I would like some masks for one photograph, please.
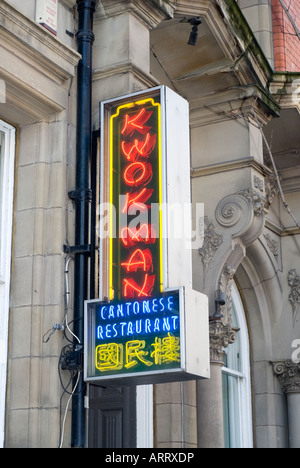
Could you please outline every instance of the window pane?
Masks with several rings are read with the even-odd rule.
[[[3,210],[3,187],[4,167],[4,153],[5,135],[4,133],[0,131],[0,266],[2,261],[1,256],[1,242],[2,234],[1,236],[2,230],[2,220],[3,214],[2,216]]]
[[[241,434],[240,407],[239,403],[240,399],[239,390],[239,379],[240,378],[224,374],[223,375],[223,386],[224,408],[224,424],[225,446],[227,448],[241,448]]]
[[[228,347],[226,351],[227,355],[227,360],[225,365],[226,367],[239,372],[242,372],[241,365],[241,334],[237,332],[237,338],[236,342],[232,344]],[[233,301],[232,312],[232,326],[236,328],[240,328],[239,321],[238,321],[236,308],[234,303]]]
[[[251,379],[250,368],[249,337],[242,300],[235,284],[232,289],[233,304],[232,305],[232,326],[241,330],[237,333],[237,340],[234,344],[230,344],[225,350],[226,358],[224,362],[223,375],[223,398],[225,446],[228,448],[244,448],[253,447],[252,421],[251,400]]]

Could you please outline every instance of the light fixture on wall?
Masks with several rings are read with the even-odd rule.
[[[201,23],[202,25],[202,21],[200,17],[194,17],[187,21],[193,26],[193,27],[189,38],[188,45],[195,46],[197,45],[198,37],[198,28]]]

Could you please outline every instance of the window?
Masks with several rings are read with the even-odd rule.
[[[14,170],[15,140],[15,129],[4,122],[0,121],[0,448],[3,446],[4,440],[5,401],[7,362],[7,354],[8,332],[9,308],[10,273],[11,257],[12,222],[13,204]]]
[[[2,266],[3,261],[2,260],[3,253],[2,252],[2,245],[3,241],[2,230],[3,220],[2,222],[3,214],[2,215],[3,207],[3,200],[2,202],[3,196],[4,168],[4,164],[5,142],[5,133],[2,131],[0,131],[0,231],[1,235],[0,240],[0,279],[1,281],[3,267]]]
[[[232,291],[233,305],[232,312],[233,326],[240,329],[237,335],[237,341],[226,349],[225,364],[223,371],[223,398],[224,420],[225,448],[253,448],[252,412],[251,397],[251,381],[250,362],[249,339],[243,304],[236,285],[234,285]]]
[[[7,275],[8,249],[11,242],[12,207],[14,162],[15,140],[15,129],[6,123],[0,121],[0,283],[7,281]]]

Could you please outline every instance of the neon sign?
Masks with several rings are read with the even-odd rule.
[[[99,195],[100,203],[98,233],[100,241],[99,250],[99,300],[85,301],[84,380],[99,385],[138,385],[204,378],[209,376],[208,302],[206,297],[191,289],[191,256],[183,250],[182,236],[172,235],[172,227],[190,226],[190,204],[187,216],[179,216],[178,207],[190,200],[189,114],[187,102],[165,86],[107,101],[101,103],[101,163]],[[175,224],[173,223],[171,206],[177,206]]]
[[[112,377],[117,374],[121,373],[125,376],[133,372],[142,373],[149,371],[161,371],[181,369],[181,338],[180,295],[178,290],[160,294],[156,298],[134,300],[114,301],[109,303],[99,302],[94,305],[92,333],[92,338],[94,354],[93,375],[101,377]]]
[[[117,106],[112,110],[110,120],[110,204],[124,216],[117,221],[116,232],[120,233],[115,239],[111,233],[110,243],[110,262],[109,295],[110,300],[135,299],[148,298],[162,292],[162,252],[161,217],[154,214],[153,207],[161,205],[162,194],[161,179],[161,112],[160,95],[141,100],[136,100]],[[116,231],[111,224],[111,232]]]

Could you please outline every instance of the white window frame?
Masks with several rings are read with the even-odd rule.
[[[241,345],[240,352],[240,362],[241,370],[237,371],[223,366],[223,374],[230,376],[236,379],[238,396],[237,401],[233,402],[238,405],[234,414],[238,414],[240,432],[238,436],[238,448],[253,448],[253,432],[252,409],[251,371],[250,364],[250,343],[249,339],[248,328],[243,304],[237,287],[235,283],[232,288],[232,299],[235,306],[239,329],[240,327],[239,336]],[[230,422],[233,423],[232,419]]]
[[[4,133],[5,137],[4,154],[3,169],[0,175],[1,204],[0,208],[1,212],[0,239],[0,332],[0,448],[4,446],[5,430],[6,385],[7,377],[8,326],[9,322],[10,292],[11,257],[13,212],[14,180],[15,149],[16,131],[14,127],[0,120],[0,131]]]
[[[136,404],[137,414],[137,448],[153,448],[154,444],[154,436],[153,413],[153,405],[154,401],[153,396],[153,385],[149,385],[145,386],[137,386],[137,400]]]

